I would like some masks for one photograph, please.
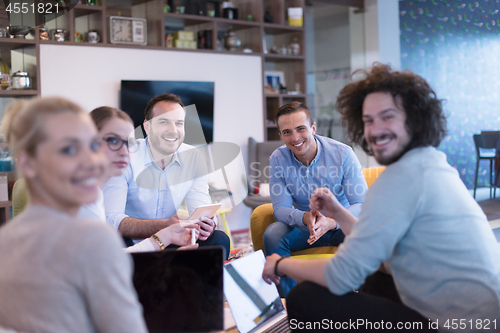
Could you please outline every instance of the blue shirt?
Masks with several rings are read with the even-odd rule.
[[[309,211],[309,200],[313,191],[318,188],[325,187],[331,190],[341,204],[345,207],[355,216],[359,214],[367,187],[360,163],[350,147],[332,139],[316,135],[317,153],[314,159],[308,167],[299,162],[291,150],[284,145],[274,151],[270,158],[270,193],[275,217],[279,221],[297,227],[303,227],[303,214]]]
[[[174,154],[172,160],[163,170],[154,162],[147,139],[138,139],[139,146],[136,152],[130,152],[130,164],[122,176],[111,178],[104,189],[104,202],[106,217],[106,221],[118,229],[120,223],[126,217],[131,217],[139,219],[167,219],[175,215],[183,200],[186,199],[187,207],[190,215],[198,206],[210,204],[211,200],[208,189],[207,162],[198,149],[183,143]]]

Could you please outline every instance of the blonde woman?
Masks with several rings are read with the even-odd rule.
[[[23,212],[0,229],[0,322],[3,327],[24,332],[68,332],[76,330],[80,332],[147,332],[131,278],[132,274],[131,260],[122,249],[122,241],[113,229],[102,223],[76,218],[80,207],[95,202],[99,194],[99,180],[103,177],[105,160],[100,149],[100,139],[91,118],[78,105],[61,98],[38,98],[31,101],[13,116],[8,133],[8,139],[17,161],[17,167],[25,178],[30,197],[30,203]]]

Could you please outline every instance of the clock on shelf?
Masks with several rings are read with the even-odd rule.
[[[147,45],[147,23],[145,19],[124,17],[116,16],[110,16],[109,19],[109,26],[110,42],[114,44],[142,45]]]

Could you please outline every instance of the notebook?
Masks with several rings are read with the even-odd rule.
[[[139,300],[143,307],[144,316],[149,332],[205,332],[223,329],[223,247],[216,246],[184,251],[167,250],[156,252],[132,253],[135,267],[133,281]]]
[[[253,332],[251,333],[262,332],[291,332],[289,328],[287,315],[275,285],[274,284],[268,285],[262,278],[262,274],[265,262],[265,258],[262,249],[258,251],[229,263],[224,266],[224,293],[238,330],[242,333]]]

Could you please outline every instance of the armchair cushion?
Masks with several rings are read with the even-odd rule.
[[[267,228],[271,223],[276,222],[276,220],[273,214],[273,210],[272,203],[268,203],[259,206],[255,208],[251,215],[250,229],[253,245],[255,251],[262,250],[264,251],[263,239],[264,233]]]

